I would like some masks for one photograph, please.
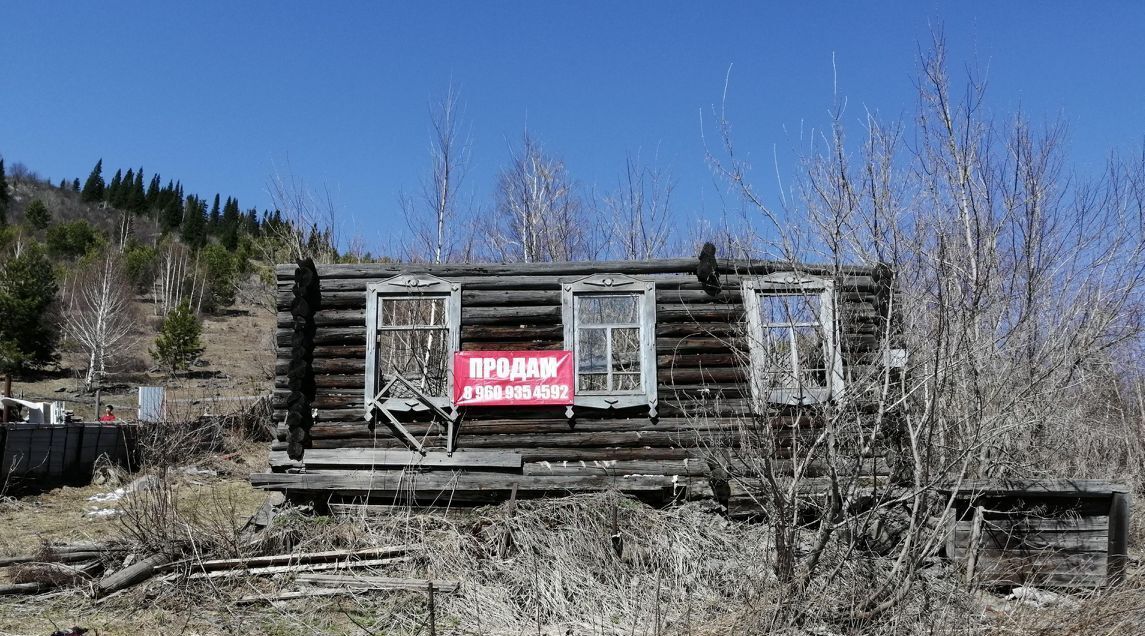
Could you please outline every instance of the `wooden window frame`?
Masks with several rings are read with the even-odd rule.
[[[367,417],[370,417],[370,404],[376,395],[383,387],[377,372],[378,308],[378,299],[420,299],[439,298],[445,300],[445,316],[447,340],[446,365],[446,390],[444,396],[428,396],[435,407],[452,410],[453,374],[453,353],[460,349],[461,298],[461,285],[426,274],[403,274],[381,281],[367,284],[366,296],[366,333],[365,403],[367,407]],[[386,398],[383,404],[389,411],[422,411],[431,408],[416,398]]]
[[[655,283],[620,274],[597,274],[562,284],[562,316],[565,348],[573,352],[574,406],[583,408],[614,409],[648,406],[650,416],[655,418],[657,406],[657,384],[655,338],[656,314],[656,302]],[[576,307],[578,296],[634,296],[638,299],[638,313],[641,388],[637,390],[619,391],[597,391],[582,395],[576,388],[579,384],[579,358],[577,354],[579,335]],[[571,408],[567,413],[572,416]]]
[[[757,404],[805,405],[822,404],[839,399],[844,395],[845,384],[839,334],[834,281],[828,278],[803,276],[793,273],[783,273],[745,280],[742,284],[743,304],[747,319],[752,396]],[[819,325],[823,332],[824,359],[827,363],[826,387],[788,387],[773,389],[766,389],[767,360],[762,345],[764,338],[760,296],[819,296]]]

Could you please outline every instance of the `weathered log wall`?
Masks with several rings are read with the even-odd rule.
[[[707,494],[707,449],[736,447],[744,421],[752,418],[741,285],[745,277],[793,270],[786,263],[722,263],[722,286],[719,295],[707,294],[695,275],[695,259],[630,262],[434,266],[381,264],[318,266],[322,309],[313,315],[314,419],[302,465],[288,458],[289,429],[281,425],[271,456],[272,473],[251,476],[256,485],[298,493],[317,492],[378,499],[397,497],[403,489],[419,499],[434,500],[447,488],[457,498],[479,501],[507,494],[514,483],[521,494],[614,488],[635,493],[673,496]],[[595,273],[621,273],[656,282],[656,349],[659,417],[649,418],[647,408],[605,411],[578,410],[574,420],[565,419],[564,408],[470,409],[463,414],[456,446],[460,449],[518,454],[520,469],[422,465],[427,472],[414,480],[388,460],[377,464],[364,449],[401,450],[406,446],[382,426],[371,430],[364,418],[366,285],[370,282],[410,273],[426,273],[461,284],[461,350],[540,350],[564,348],[561,307],[561,285]],[[835,275],[844,366],[849,383],[876,371],[887,322],[881,317],[888,285],[885,271],[847,267]],[[295,297],[292,265],[278,267],[278,351],[274,419],[281,423],[287,417]],[[789,409],[773,414],[770,424],[793,440],[818,434],[807,418]],[[415,414],[406,428],[433,449],[444,448],[444,427]],[[873,472],[885,472],[886,463],[873,456],[869,464]],[[800,266],[800,274],[823,275],[826,270]]]

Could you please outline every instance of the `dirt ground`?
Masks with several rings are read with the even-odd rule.
[[[173,376],[156,367],[148,352],[153,343],[161,319],[148,313],[152,307],[144,302],[135,339],[130,348],[116,358],[100,395],[102,404],[113,404],[118,417],[132,419],[137,412],[139,386],[161,386],[167,389],[167,398],[197,403],[186,407],[201,412],[219,412],[231,404],[228,398],[260,395],[269,392],[273,382],[275,347],[274,339],[275,316],[266,309],[250,304],[239,304],[220,315],[203,317],[201,340],[204,350],[198,363],[190,370]],[[64,348],[58,367],[31,378],[13,381],[13,396],[36,401],[61,401],[80,419],[91,420],[96,417],[95,394],[82,391],[85,360]]]

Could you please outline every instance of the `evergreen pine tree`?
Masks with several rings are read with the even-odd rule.
[[[120,207],[119,203],[121,196],[123,175],[121,170],[117,170],[115,174],[108,185],[105,191],[106,200],[111,207]]]
[[[172,373],[186,369],[198,358],[202,351],[200,340],[201,325],[192,311],[188,302],[183,301],[165,317],[154,347],[149,351],[153,358]]]
[[[135,173],[133,181],[129,184],[124,184],[130,187],[129,188],[126,199],[126,209],[137,214],[144,212],[146,209],[146,195],[143,184],[143,171],[142,167]]]
[[[42,230],[47,228],[51,221],[51,215],[43,201],[37,198],[32,200],[25,209],[25,221],[32,227],[38,230]]]
[[[58,289],[52,264],[34,242],[17,256],[9,259],[0,269],[0,316],[5,317],[0,322],[0,369],[7,372],[20,371],[32,366],[40,366],[55,360],[58,335],[54,320],[47,319]]]
[[[187,197],[184,207],[184,212],[180,230],[184,243],[193,250],[197,250],[205,244],[207,237],[207,229],[206,202],[193,195]]]
[[[183,202],[179,199],[173,189],[167,196],[159,217],[161,231],[165,233],[174,231],[180,227],[183,216]]]
[[[157,172],[151,179],[145,195],[145,204],[148,209],[153,209],[159,206],[160,203],[159,199],[161,191],[161,183],[160,176]]]
[[[7,212],[10,200],[4,167],[4,161],[0,158],[0,226],[6,225],[7,219]]]
[[[59,183],[58,188],[59,190],[63,190],[67,189],[68,185],[66,179],[61,179]]]
[[[247,235],[254,237],[258,237],[260,234],[260,225],[256,208],[251,208],[247,213],[245,221],[245,226],[244,230]]]
[[[221,244],[229,251],[233,251],[237,248],[239,235],[243,218],[238,203],[235,199],[228,197],[223,210],[219,235]]]
[[[72,183],[72,190],[77,193],[81,192],[81,187],[79,179],[75,178]]]
[[[215,196],[208,220],[207,229],[208,234],[217,234],[220,228],[221,215],[220,208],[220,196],[217,192]]]
[[[102,159],[100,159],[92,170],[83,187],[81,197],[82,201],[90,203],[99,202],[104,199],[105,189],[105,183],[102,174]]]

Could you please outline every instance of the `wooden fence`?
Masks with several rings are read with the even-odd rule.
[[[0,425],[0,485],[26,479],[57,481],[85,480],[90,477],[97,458],[103,455],[115,463],[133,467],[136,462],[136,425],[122,422],[107,423],[89,422],[75,422],[60,424],[34,424],[14,422]]]

